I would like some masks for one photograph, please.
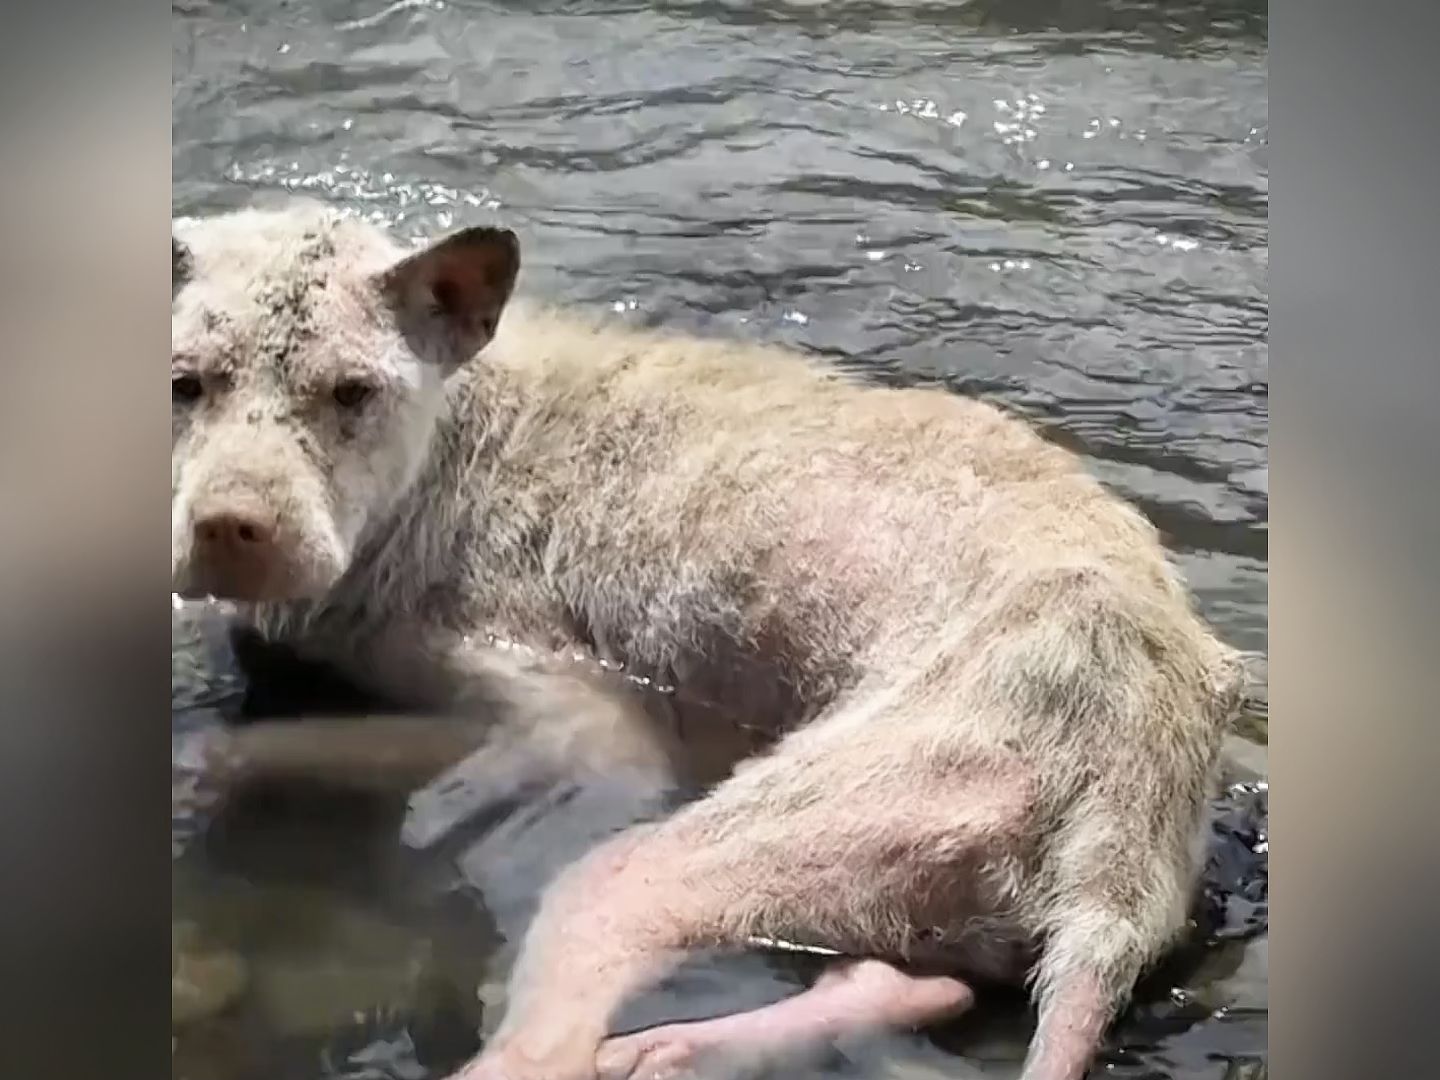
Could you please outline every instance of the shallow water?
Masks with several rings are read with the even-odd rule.
[[[1042,423],[1163,528],[1208,618],[1229,641],[1264,658],[1268,537],[1268,140],[1266,10],[1258,0],[1152,3],[1117,0],[970,2],[455,2],[451,0],[253,0],[225,3],[174,4],[174,209],[180,215],[235,205],[262,191],[308,191],[412,232],[499,220],[522,233],[529,290],[613,309],[617,318],[792,342],[889,381],[934,381],[995,400]],[[310,825],[294,826],[296,806],[273,794],[233,828],[194,842],[206,819],[192,756],[216,717],[204,698],[233,703],[235,690],[182,634],[176,644],[176,914],[241,958],[248,976],[228,1013],[184,1031],[176,1076],[438,1076],[478,1020],[467,982],[497,976],[505,954],[486,966],[501,933],[439,865],[460,865],[519,898],[542,871],[506,852],[563,851],[581,835],[574,798],[557,798],[455,858],[404,859],[372,843],[387,821],[305,804]],[[1172,999],[1163,985],[1121,1025],[1101,1075],[1240,1080],[1263,1071],[1267,985],[1264,934],[1205,950],[1173,978],[1190,993]],[[822,1066],[822,1076],[1010,1076],[1024,1036],[1024,1011],[1002,1004],[930,1039],[889,1039]],[[690,972],[651,1007],[693,1012],[780,992],[792,975],[760,967]],[[1218,845],[1242,899],[1263,885],[1263,860],[1244,862],[1254,836]],[[1266,773],[1263,702],[1233,748],[1246,776]],[[601,821],[640,811],[613,800],[588,816]]]

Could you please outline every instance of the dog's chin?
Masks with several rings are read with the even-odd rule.
[[[185,601],[220,601],[247,605],[299,603],[314,603],[324,599],[342,575],[338,568],[328,572],[297,572],[293,569],[277,572],[243,575],[208,573],[201,567],[181,567],[172,574],[172,591]]]

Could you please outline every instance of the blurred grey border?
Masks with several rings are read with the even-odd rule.
[[[169,212],[169,8],[155,2],[58,2],[7,9],[0,35],[0,281],[0,490],[5,498],[0,520],[0,800],[0,1075],[17,1080],[156,1079],[168,1074],[169,1043],[168,626],[164,477],[165,365],[168,337],[165,254]]]
[[[1434,909],[1440,854],[1434,835],[1437,793],[1430,685],[1440,656],[1435,627],[1440,524],[1436,503],[1440,393],[1440,294],[1436,62],[1440,9],[1429,3],[1276,0],[1271,23],[1272,206],[1271,357],[1279,405],[1272,404],[1273,502],[1271,680],[1272,817],[1276,910],[1272,940],[1272,1068],[1276,1077],[1350,1078],[1435,1076],[1435,1053],[1423,1040],[1437,957],[1433,934],[1419,916]]]
[[[168,627],[163,557],[164,259],[168,201],[168,8],[116,3],[36,6],[9,15],[0,53],[5,286],[0,292],[0,464],[7,502],[0,520],[3,619],[0,817],[0,1057],[6,1077],[155,1078],[167,1067],[168,846],[165,813]],[[1440,355],[1430,323],[1440,314],[1436,60],[1440,13],[1432,3],[1277,0],[1272,13],[1272,321],[1279,399],[1272,439],[1276,478],[1271,679],[1278,925],[1273,941],[1273,1075],[1322,1079],[1431,1076],[1435,1068],[1421,1036],[1435,956],[1428,919],[1438,875],[1429,675],[1440,659],[1435,630],[1440,522],[1436,505]]]

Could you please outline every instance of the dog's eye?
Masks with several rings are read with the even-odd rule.
[[[200,378],[196,375],[190,374],[180,374],[172,377],[172,403],[187,404],[197,401],[203,395],[203,385]]]
[[[368,384],[355,380],[348,380],[337,385],[333,391],[333,397],[336,403],[345,409],[356,409],[372,396],[374,388]]]

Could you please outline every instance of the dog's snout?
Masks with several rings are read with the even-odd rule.
[[[287,573],[287,560],[279,542],[279,519],[261,500],[226,499],[198,508],[192,517],[190,575],[200,591],[229,599],[259,600],[282,585]]]
[[[271,544],[275,536],[275,526],[274,521],[259,513],[219,512],[197,519],[194,525],[194,539],[197,544],[207,548],[220,548],[241,551]]]

